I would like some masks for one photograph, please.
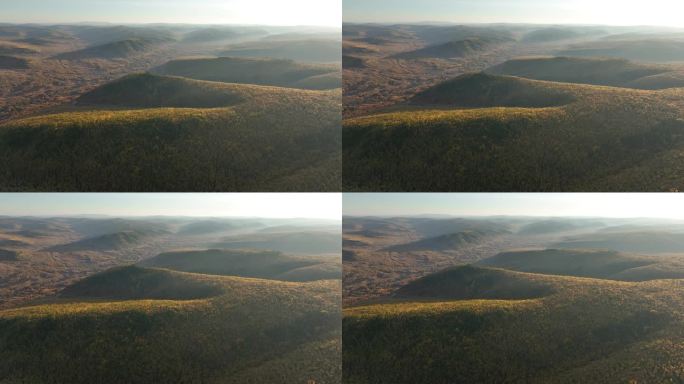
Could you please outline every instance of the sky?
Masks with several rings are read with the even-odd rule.
[[[667,26],[684,27],[684,1],[679,0],[499,0],[355,0],[344,0],[344,22],[424,22],[429,21],[467,23],[502,23],[569,24],[634,25]]]
[[[300,218],[323,219],[341,221],[341,194],[327,193],[247,193],[213,194],[209,193],[195,194],[162,194],[96,193],[92,194],[28,193],[2,193],[0,197],[0,215],[11,216],[55,216],[104,215],[124,217],[137,216],[180,216],[203,217],[251,217],[274,218]]]
[[[21,23],[65,23],[90,22],[131,23],[241,24],[282,25],[282,26],[299,25],[341,27],[342,0],[158,0],[0,0],[0,22]]]
[[[396,194],[392,193],[374,194],[359,193],[361,194],[345,194],[343,200],[344,214],[350,216],[400,216],[423,215],[484,216],[527,216],[560,217],[565,216],[576,217],[653,218],[684,219],[684,195],[672,193],[642,194],[560,194],[546,193],[472,194],[408,193]]]

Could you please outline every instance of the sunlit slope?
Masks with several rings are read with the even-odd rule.
[[[129,267],[96,275],[67,289],[56,303],[0,312],[0,382],[135,383],[168,382],[244,383],[259,377],[250,374],[256,366],[264,367],[261,376],[278,378],[274,383],[308,382],[337,383],[340,377],[329,370],[339,361],[339,281],[324,281],[313,283],[295,283],[181,273],[164,270]],[[314,358],[320,365],[311,364],[308,358]]]
[[[104,86],[82,97],[76,111],[23,119],[0,125],[0,159],[5,166],[0,177],[0,190],[91,191],[278,191],[339,190],[341,96],[339,91],[311,91],[250,85],[215,83],[149,75],[134,75]]]
[[[466,75],[425,91],[410,104],[396,111],[346,120],[343,129],[344,155],[344,181],[346,190],[517,191],[667,190],[683,186],[678,164],[659,164],[663,168],[643,170],[650,175],[646,178],[632,177],[630,169],[647,166],[665,153],[679,153],[682,147],[684,92],[680,89],[651,91],[538,81],[491,75]],[[572,98],[564,103],[554,101],[553,95]],[[553,103],[544,109],[538,101]]]
[[[232,83],[244,83],[310,89],[332,89],[341,87],[341,69],[339,64],[319,64],[301,63],[290,60],[281,59],[261,58],[221,57],[217,58],[197,58],[173,60],[153,70],[153,72],[161,75],[180,76],[193,79]],[[325,81],[321,80],[321,76],[325,76]]]
[[[470,278],[466,270],[456,275],[445,273],[432,277],[432,281],[419,281],[406,287],[413,290],[418,283],[424,295],[421,299],[398,297],[389,303],[346,308],[343,325],[344,349],[344,379],[346,383],[501,383],[579,383],[676,382],[682,378],[684,366],[682,299],[684,288],[680,280],[667,280],[642,283],[627,283],[568,277],[538,275],[470,267]],[[501,297],[491,293],[504,283],[517,287],[541,284],[551,289],[547,294],[524,300]],[[436,299],[452,292],[467,292],[471,294],[457,299]],[[487,276],[489,280],[475,279],[479,275]],[[473,289],[473,279],[480,283]]]

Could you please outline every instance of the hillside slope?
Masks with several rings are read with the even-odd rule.
[[[684,262],[678,258],[646,256],[627,254],[615,251],[607,250],[558,249],[545,249],[547,250],[505,252],[478,262],[477,265],[485,267],[502,268],[515,271],[546,274],[632,281],[645,281],[659,279],[669,279],[684,278]]]
[[[415,95],[411,100],[411,104],[418,105],[430,105],[468,107],[474,108],[491,107],[517,107],[536,108],[566,105],[573,101],[575,96],[571,90],[558,87],[550,87],[543,83],[507,76],[495,76],[483,73],[476,73],[463,75],[456,78],[439,84]]]
[[[294,60],[302,62],[333,63],[341,61],[340,41],[332,39],[303,39],[299,40],[293,40],[259,41],[232,45],[226,50],[221,52],[221,55],[231,57],[257,57],[272,58]]]
[[[70,243],[51,247],[47,250],[54,252],[67,252],[90,251],[112,251],[124,249],[138,245],[145,239],[153,235],[153,233],[148,233],[141,231],[126,231],[124,232],[113,233],[85,239]]]
[[[151,75],[132,75],[104,86],[83,96],[73,111],[16,120],[0,125],[0,161],[8,165],[0,177],[0,190],[109,191],[339,191],[341,96],[339,91],[313,91],[246,85],[205,82]]]
[[[643,62],[653,62],[657,63],[678,62],[684,61],[684,42],[680,39],[653,39],[625,39],[596,41],[587,43],[574,45],[564,50],[562,50],[557,54],[565,56],[592,57],[610,57],[623,58]]]
[[[326,75],[333,76],[340,73],[339,65],[319,64],[304,64],[289,60],[264,58],[219,57],[221,58],[191,59],[184,59],[174,60],[152,70],[154,74],[173,76],[179,76],[193,79],[220,82],[279,86],[296,88],[299,86],[304,87],[305,81],[317,76]],[[341,88],[341,76],[340,83],[330,85],[328,89]],[[312,89],[322,89],[319,85]]]
[[[467,57],[481,53],[497,45],[512,40],[501,39],[481,38],[475,37],[462,40],[453,41],[437,45],[433,45],[415,50],[394,55],[393,58],[404,59],[424,59],[433,58],[446,59]]]
[[[552,57],[543,57],[541,58],[526,58],[510,60],[486,70],[489,74],[516,76],[531,79],[586,84],[613,86],[642,89],[664,89],[684,86],[684,67],[634,63],[623,59],[590,58]]]
[[[245,235],[239,235],[224,238],[221,242],[216,243],[215,246],[221,248],[237,249],[241,248],[256,249],[266,249],[275,250],[288,253],[303,254],[339,254],[341,251],[341,243],[339,234],[330,232],[318,231],[294,231],[278,233],[268,233]]]
[[[458,249],[470,245],[477,244],[491,237],[502,234],[504,232],[496,231],[472,230],[458,232],[420,240],[404,244],[396,245],[385,248],[386,251],[397,252],[442,251],[446,251]]]
[[[684,148],[684,92],[680,89],[648,91],[540,81],[492,75],[466,75],[436,86],[416,96],[411,105],[399,106],[385,113],[344,120],[343,132],[344,156],[343,171],[345,190],[405,191],[660,191],[684,188],[677,159]],[[669,154],[667,159],[651,164],[663,154]],[[648,177],[634,177],[640,166],[639,173]]]
[[[150,259],[143,261],[139,265],[147,267],[171,269],[185,272],[258,278],[291,281],[311,281],[329,279],[337,279],[341,277],[341,267],[338,260],[327,257],[303,257],[286,255],[279,252],[258,250],[220,250],[214,249],[203,251],[183,251],[163,253]]]
[[[199,275],[129,267],[96,275],[66,290],[58,301],[37,306],[0,311],[0,340],[4,341],[0,354],[0,382],[135,383],[164,382],[243,383],[260,378],[251,373],[256,366],[262,367],[261,376],[278,378],[276,382],[296,382],[339,383],[340,336],[339,329],[339,282],[291,283],[231,277]]]
[[[138,38],[118,41],[94,46],[71,52],[60,54],[54,57],[55,59],[64,60],[97,59],[123,59],[138,54],[142,53],[154,47],[154,42]]]
[[[682,377],[681,362],[684,356],[681,308],[684,285],[678,280],[637,283],[627,283],[556,276],[549,276],[467,267],[458,273],[444,272],[415,283],[414,291],[420,288],[421,297],[397,297],[385,303],[348,308],[344,310],[343,332],[344,344],[344,383],[495,383],[574,383],[587,382],[606,383],[679,381]],[[541,284],[552,290],[529,300],[499,296],[488,287],[508,287],[508,283],[515,288]],[[445,299],[444,292],[467,293],[453,296],[464,300]],[[477,276],[488,277],[485,285]]]
[[[554,246],[562,248],[588,248],[611,249],[625,252],[650,253],[679,253],[684,252],[684,237],[681,233],[665,231],[631,230],[608,233],[599,233],[568,237],[557,243]]]

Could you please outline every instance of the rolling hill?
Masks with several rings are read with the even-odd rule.
[[[516,76],[530,79],[585,84],[589,84],[644,89],[662,89],[679,87],[684,85],[684,67],[672,67],[663,65],[634,63],[624,59],[586,58],[556,57],[543,57],[539,58],[526,58],[510,60],[486,70],[490,74]]]
[[[644,281],[658,279],[684,278],[684,265],[681,260],[664,257],[643,256],[629,254],[608,250],[558,249],[549,249],[545,250],[506,252],[478,262],[479,266],[504,269],[523,272],[557,275],[598,278],[602,279],[636,281]]]
[[[220,250],[215,249],[203,251],[184,251],[164,253],[138,264],[145,267],[162,268],[194,273],[248,277],[276,280],[309,281],[341,278],[341,267],[338,260],[327,257],[310,257],[292,256],[273,251],[253,250]]]
[[[184,235],[199,235],[214,234],[220,232],[235,230],[240,228],[240,226],[234,223],[221,220],[204,220],[183,225],[178,231],[179,234]]]
[[[84,237],[96,237],[121,232],[136,232],[157,235],[170,234],[170,229],[167,223],[148,219],[105,218],[94,219],[90,218],[72,218],[65,222],[69,229],[74,231]],[[64,230],[68,228],[58,227],[53,223],[49,222],[45,224],[53,231],[60,228]]]
[[[304,254],[339,254],[341,251],[341,242],[339,233],[310,230],[293,230],[280,233],[265,233],[242,235],[237,235],[225,238],[220,242],[215,244],[213,247],[233,249],[247,248],[256,249],[269,249],[287,253]]]
[[[541,275],[472,267],[461,267],[432,275],[401,288],[395,297],[380,303],[345,308],[343,324],[344,383],[424,383],[491,382],[562,383],[599,382],[603,383],[676,381],[682,376],[679,367],[684,351],[681,347],[683,318],[679,312],[683,305],[681,280],[666,280],[638,283],[628,283],[594,279]]]
[[[257,41],[232,45],[224,51],[220,52],[220,56],[235,57],[253,57],[271,58],[293,60],[301,62],[324,63],[339,63],[341,59],[340,45],[340,41],[336,39],[308,39],[286,40],[279,39],[274,41],[266,40]]]
[[[221,285],[208,279],[202,279],[192,275],[173,272],[168,270],[139,268],[134,266],[129,266],[112,269],[89,277],[69,286],[59,293],[59,297],[70,299],[129,300],[191,300],[204,299],[216,296],[222,293]]]
[[[259,28],[249,28],[241,27],[243,28],[225,27],[210,27],[208,28],[203,28],[192,31],[184,35],[182,39],[184,43],[212,43],[241,38],[248,36],[252,37],[265,35],[269,32]]]
[[[164,28],[156,28],[152,26],[126,26],[122,25],[106,26],[72,25],[67,29],[77,37],[85,41],[91,46],[102,46],[111,43],[115,43],[123,41],[135,40],[144,41],[155,44],[160,43],[170,42],[175,40],[172,31]]]
[[[495,76],[483,73],[476,73],[463,75],[430,88],[414,96],[410,103],[414,105],[437,105],[478,108],[487,107],[517,107],[538,108],[567,105],[574,100],[573,93],[558,87],[550,87],[545,84],[513,77]]]
[[[238,92],[230,92],[227,88],[176,77],[159,76],[145,73],[129,75],[104,85],[77,98],[77,104],[87,106],[99,106],[106,105],[143,108],[175,107],[180,108],[215,108],[232,106],[243,101]]]
[[[519,234],[528,235],[541,235],[545,234],[563,232],[575,230],[582,228],[582,226],[568,221],[547,220],[545,221],[537,222],[524,225],[518,232]]]
[[[155,44],[150,41],[142,39],[128,39],[85,48],[80,50],[65,53],[54,56],[55,59],[62,60],[102,59],[120,59],[127,58],[131,56],[143,53],[152,48]]]
[[[592,57],[606,57],[621,58],[643,62],[665,63],[670,62],[679,62],[684,61],[684,40],[678,39],[657,39],[619,40],[605,40],[579,44],[563,50],[558,51],[558,55],[567,56]]]
[[[321,75],[339,76],[339,66],[323,64],[303,64],[288,60],[276,59],[261,59],[247,58],[221,57],[219,58],[195,59],[185,59],[173,60],[151,71],[156,74],[171,76],[179,76],[193,79],[217,82],[238,83],[265,85],[284,87],[293,87],[302,86],[302,82]],[[341,76],[339,82],[331,85],[326,89],[341,88]],[[321,85],[312,87],[308,86],[313,89],[321,89]]]
[[[569,237],[553,245],[556,247],[565,248],[588,248],[611,249],[625,252],[650,253],[679,253],[684,252],[684,237],[681,233],[664,231],[633,230],[635,231],[621,231],[590,234]]]
[[[0,378],[6,382],[39,382],[100,383],[197,382],[245,383],[270,377],[272,382],[299,382],[340,383],[339,281],[321,281],[313,283],[296,283],[192,274],[163,270],[127,267],[114,269],[91,277],[65,289],[57,299],[39,305],[0,311],[0,340],[4,341],[0,354]]]
[[[200,81],[143,74],[129,76],[84,95],[70,111],[14,120],[0,125],[0,160],[9,165],[0,177],[0,190],[98,191],[276,191],[339,190],[341,97],[339,91],[314,91]]]
[[[403,286],[394,293],[393,297],[404,299],[433,299],[465,300],[476,299],[501,300],[517,300],[539,298],[549,295],[552,291],[552,285],[542,281],[531,279],[526,276],[503,270],[480,268],[468,265],[451,268],[432,274]]]
[[[582,36],[579,32],[571,29],[561,28],[545,28],[532,31],[527,33],[522,37],[522,41],[532,43],[544,43],[553,42],[571,39],[576,38]]]
[[[434,45],[419,49],[394,55],[395,58],[402,59],[422,59],[437,58],[441,59],[462,58],[478,54],[488,50],[495,46],[512,40],[507,39],[469,38],[463,40],[453,41],[441,44]]]
[[[477,74],[462,76],[431,88],[418,95],[408,104],[395,107],[384,113],[345,119],[343,127],[344,158],[343,177],[345,191],[615,191],[664,191],[682,188],[678,159],[682,146],[684,92],[680,89],[649,91],[541,81],[502,76]]]
[[[493,236],[502,234],[502,232],[493,231],[469,230],[440,236],[432,238],[428,238],[405,244],[396,245],[385,248],[386,251],[395,252],[410,252],[433,251],[446,251],[458,249],[470,245],[477,244]]]
[[[54,252],[68,252],[91,251],[116,251],[140,245],[143,240],[155,234],[142,231],[126,231],[103,235],[93,238],[89,238],[66,244],[51,247],[47,250]]]

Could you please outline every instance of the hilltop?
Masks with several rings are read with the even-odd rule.
[[[489,68],[486,72],[491,74],[515,76],[532,79],[572,83],[602,85],[646,89],[661,89],[677,87],[684,85],[684,67],[671,67],[663,65],[634,63],[624,59],[552,57],[544,57],[542,58],[526,58],[510,60],[496,66]]]
[[[132,74],[104,85],[77,98],[77,104],[87,106],[98,106],[107,105],[143,108],[175,107],[180,108],[207,108],[228,107],[239,103],[243,100],[240,94],[233,89],[215,84],[176,77],[159,76],[146,73],[142,74]]]
[[[184,251],[164,253],[140,263],[143,267],[163,268],[186,272],[216,275],[224,275],[259,278],[276,280],[309,281],[340,278],[341,268],[335,259],[330,259],[322,257],[310,257],[292,256],[273,251],[253,250],[220,250],[215,249],[203,251]]]
[[[242,83],[288,87],[306,86],[301,83],[316,77],[324,75],[339,76],[339,66],[324,64],[303,64],[288,60],[262,58],[264,59],[227,57],[218,58],[192,59],[184,59],[174,60],[152,70],[153,73],[162,75],[179,76],[193,79],[219,82]],[[327,89],[341,88],[341,79],[340,83],[334,84]],[[321,86],[309,87],[313,89],[321,89]]]
[[[39,305],[0,311],[0,339],[4,340],[0,360],[11,364],[0,364],[0,377],[10,381],[33,382],[55,381],[74,383],[108,383],[127,382],[132,383],[192,381],[203,382],[242,383],[268,376],[282,382],[306,382],[339,383],[340,336],[339,282],[291,283],[234,277],[202,275],[126,266],[98,274],[69,287],[56,299]]]
[[[203,299],[216,296],[223,292],[218,282],[205,279],[201,279],[196,276],[166,270],[148,269],[132,266],[111,269],[84,279],[66,288],[58,295],[63,298],[79,299],[124,300],[190,300]]]
[[[479,299],[498,300],[515,300],[537,298],[549,295],[552,291],[552,285],[540,279],[536,280],[526,275],[504,270],[481,268],[468,265],[451,268],[432,274],[403,286],[394,293],[393,297],[404,299],[432,299],[467,300]]]

